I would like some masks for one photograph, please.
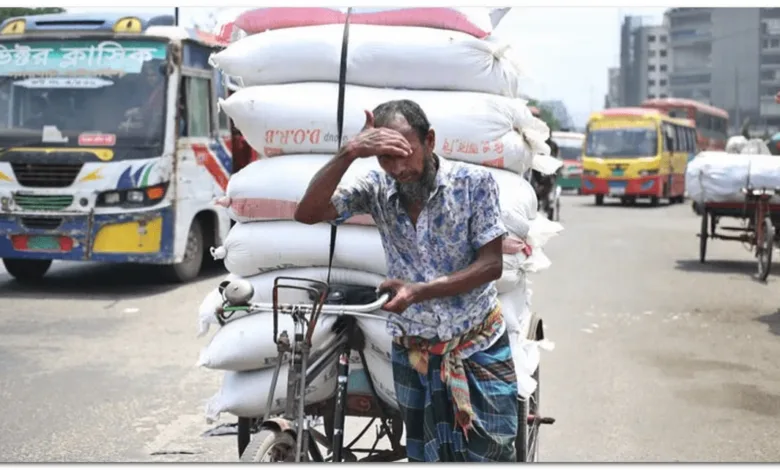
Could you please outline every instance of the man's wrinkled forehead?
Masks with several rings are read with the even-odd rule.
[[[420,141],[413,129],[404,116],[400,113],[397,113],[385,121],[376,124],[376,127],[388,128],[396,131],[400,133],[412,143],[414,141]]]

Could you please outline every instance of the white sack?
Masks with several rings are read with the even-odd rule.
[[[517,95],[520,72],[518,62],[509,44],[477,39],[464,33],[417,27],[361,25],[350,25],[347,70],[347,83],[371,87],[467,91],[482,92],[513,97]],[[240,77],[245,86],[308,82],[338,82],[344,25],[321,25],[270,31],[245,37],[212,56],[209,63],[231,76]]]
[[[349,17],[351,25],[366,24],[393,26],[411,26],[459,31],[481,38],[488,36],[510,8],[488,8],[480,7],[458,8],[434,8],[382,7],[380,8],[353,8]],[[345,24],[347,8],[300,7],[294,8],[286,7],[276,8],[272,7],[247,10],[234,21],[249,34],[254,34],[279,29],[330,24]]]
[[[324,282],[327,278],[327,267],[318,268],[283,269],[246,278],[252,285],[254,289],[254,295],[250,302],[259,303],[272,302],[272,291],[275,279],[280,276],[301,278],[305,278]],[[331,275],[331,284],[342,284],[377,287],[385,280],[384,276],[346,269],[333,268]],[[198,336],[203,336],[208,332],[210,325],[218,325],[216,317],[216,309],[222,305],[221,297],[218,291],[215,289],[207,295],[200,308],[198,323]],[[279,303],[296,303],[308,301],[307,293],[299,290],[284,289],[279,291]],[[228,281],[241,278],[231,274],[223,280]]]
[[[221,413],[227,412],[239,417],[260,417],[265,415],[267,401],[275,369],[271,368],[257,371],[241,372],[227,371],[224,375],[221,390],[206,403],[206,417],[209,422],[217,421]],[[337,370],[335,361],[332,365],[317,376],[307,388],[305,403],[309,404],[321,402],[331,397],[335,393],[337,382]],[[275,414],[283,411],[286,405],[286,400],[289,366],[281,367],[275,390],[271,413]]]
[[[277,346],[273,341],[273,313],[259,313],[246,316],[229,322],[218,330],[207,347],[203,349],[196,365],[217,370],[240,371],[257,370],[275,366],[278,358]],[[312,338],[312,351],[316,352],[328,341],[336,335],[330,330],[338,317],[323,314],[318,322]],[[278,323],[278,334],[286,330],[291,339],[294,334],[295,326],[291,315],[280,315]]]
[[[223,259],[226,268],[230,273],[246,277],[284,268],[321,267],[328,267],[331,225],[327,223],[307,225],[292,221],[268,221],[264,222],[238,223],[231,228],[222,247],[212,250],[212,255],[217,259]],[[345,225],[338,228],[333,261],[333,266],[384,275],[387,271],[384,251],[379,233],[375,227],[350,225]]]
[[[292,220],[297,203],[301,200],[309,184],[315,175],[333,156],[320,154],[301,154],[286,156],[282,158],[263,159],[252,162],[231,177],[226,190],[226,196],[216,202],[227,208],[230,218],[239,222],[247,222],[263,220]],[[355,159],[341,181],[345,185],[372,170],[383,171],[375,158]],[[359,215],[347,222],[360,219]]]
[[[239,222],[246,222],[264,220],[291,220],[297,204],[303,196],[309,183],[316,173],[331,159],[331,155],[310,154],[306,155],[302,154],[255,161],[232,176],[227,188],[227,196],[217,202],[227,208],[231,218]],[[538,204],[535,192],[529,182],[517,174],[509,171],[486,167],[496,181],[499,188],[499,202],[501,207],[502,219],[508,231],[524,239],[530,231],[530,222],[536,218]],[[372,170],[382,171],[375,158],[356,160],[342,179],[342,184],[346,184]],[[359,215],[350,219],[347,223],[366,224],[374,224],[369,215]]]
[[[531,166],[534,154],[549,154],[549,148],[545,142],[550,130],[543,121],[533,117],[524,100],[479,93],[381,89],[348,85],[345,97],[344,138],[348,139],[360,132],[365,122],[365,111],[389,100],[409,99],[418,103],[427,115],[436,134],[436,152],[443,157],[483,165],[509,169],[521,174]],[[334,83],[298,83],[300,84],[259,86],[242,89],[219,103],[222,109],[233,120],[250,145],[263,156],[303,153],[335,153],[338,149],[335,110],[338,94],[338,85]]]
[[[741,202],[746,199],[741,189],[750,186],[757,188],[780,188],[780,158],[769,155],[731,154],[723,152],[702,152],[688,164],[686,172],[686,186],[689,197],[693,200],[700,203],[709,202]],[[779,199],[775,196],[773,200]]]

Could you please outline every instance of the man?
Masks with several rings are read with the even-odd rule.
[[[124,114],[125,120],[119,125],[120,129],[127,131],[144,127],[153,128],[161,123],[163,115],[163,102],[165,97],[164,80],[160,71],[160,64],[156,61],[149,61],[144,63],[139,77],[134,82],[138,86],[132,91],[137,105],[126,110]]]
[[[404,323],[403,331],[389,321],[388,330],[393,336],[393,375],[399,407],[405,424],[408,461],[488,461],[509,462],[515,460],[514,440],[517,432],[517,387],[514,366],[494,281],[502,275],[502,241],[506,231],[500,219],[497,184],[486,169],[449,161],[434,154],[435,135],[423,110],[415,102],[403,100],[384,103],[366,114],[365,128],[341,148],[335,157],[314,176],[296,211],[295,220],[309,224],[325,221],[342,222],[356,214],[371,213],[381,235],[390,277],[379,288],[392,290],[395,296],[383,307]],[[349,186],[337,186],[354,160],[376,156],[385,174],[373,171]]]

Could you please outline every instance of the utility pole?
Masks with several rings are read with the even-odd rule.
[[[734,100],[735,104],[735,129],[739,129],[742,127],[741,116],[741,111],[739,91],[739,70],[738,66],[735,66],[734,73],[734,88],[735,96]]]

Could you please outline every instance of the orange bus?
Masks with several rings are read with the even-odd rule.
[[[688,99],[676,98],[658,98],[645,100],[640,106],[659,110],[674,118],[690,119],[696,123],[698,149],[702,151],[709,150],[724,150],[728,137],[729,115],[725,110]]]

